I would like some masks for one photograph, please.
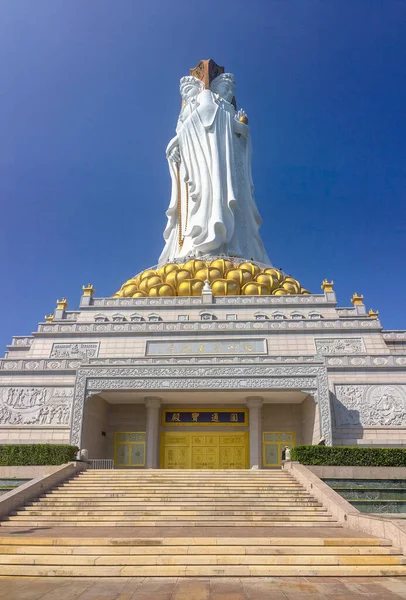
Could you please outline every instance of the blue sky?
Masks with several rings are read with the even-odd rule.
[[[173,135],[180,104],[178,82],[201,59],[210,57],[237,76],[237,102],[249,115],[254,148],[253,171],[257,203],[263,218],[262,236],[273,264],[296,276],[305,287],[319,293],[322,279],[333,278],[340,306],[347,306],[354,291],[364,294],[367,307],[379,309],[384,328],[406,328],[405,306],[406,176],[406,2],[402,0],[237,0],[173,0],[2,0],[0,7],[0,274],[2,289],[0,297],[0,347],[10,343],[11,336],[30,334],[44,315],[54,310],[56,299],[66,295],[71,309],[78,306],[82,285],[92,281],[100,297],[113,294],[127,278],[156,262],[163,246],[162,235],[171,185],[164,150]]]

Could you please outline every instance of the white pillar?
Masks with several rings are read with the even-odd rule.
[[[249,427],[250,449],[250,469],[259,469],[261,466],[261,450],[262,446],[261,439],[261,410],[263,402],[263,398],[258,396],[253,396],[246,399],[247,406],[249,409]]]
[[[147,412],[146,421],[146,468],[159,468],[158,454],[159,436],[159,414],[161,403],[161,399],[157,397],[145,397],[145,403]]]

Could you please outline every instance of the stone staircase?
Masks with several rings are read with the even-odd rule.
[[[352,536],[286,471],[170,471],[158,470],[136,471],[88,471],[50,491],[1,522],[0,553],[0,575],[39,576],[232,576],[352,576],[406,575],[406,566],[403,555],[388,542],[374,538]]]

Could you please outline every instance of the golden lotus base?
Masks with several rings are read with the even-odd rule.
[[[168,263],[162,266],[145,270],[124,283],[120,289],[113,297],[149,297],[200,296],[206,281],[209,281],[213,295],[218,296],[257,295],[301,295],[310,293],[295,279],[286,275],[281,271],[273,267],[264,267],[252,262],[239,262],[225,258],[218,258],[212,261],[193,259],[183,264],[179,263]]]

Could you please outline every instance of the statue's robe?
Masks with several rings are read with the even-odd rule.
[[[181,159],[180,174],[182,201],[182,232],[183,244],[180,249],[178,238],[179,218],[177,168],[175,164],[168,158],[172,181],[171,201],[167,213],[168,220],[164,235],[166,244],[159,260],[159,264],[183,257],[224,254],[237,256],[270,264],[258,232],[261,221],[254,199],[251,172],[251,144],[248,128],[246,137],[235,133],[235,110],[232,104],[221,98],[216,98],[210,90],[202,90],[194,102],[184,107],[178,121],[177,135],[170,143],[168,148],[178,145]],[[189,198],[187,215],[185,181],[189,187]]]

